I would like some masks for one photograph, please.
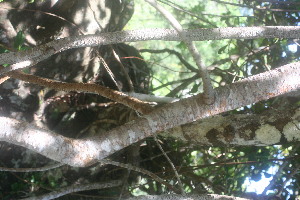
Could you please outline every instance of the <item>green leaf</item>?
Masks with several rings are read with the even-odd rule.
[[[218,50],[218,54],[220,54],[224,52],[228,45],[226,45],[222,47]]]
[[[191,93],[196,93],[198,91],[199,85],[198,84],[194,84],[190,92]]]

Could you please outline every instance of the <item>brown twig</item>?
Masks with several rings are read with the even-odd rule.
[[[44,78],[36,76],[23,73],[24,72],[12,71],[14,72],[9,72],[6,74],[10,77],[22,80],[28,82],[38,84],[38,85],[47,87],[52,88],[56,90],[69,91],[73,91],[86,92],[98,94],[127,106],[143,114],[145,114],[150,113],[153,109],[148,103],[141,101],[137,99],[124,94],[124,93],[117,91],[111,89],[100,85],[95,84],[83,83],[68,83]]]

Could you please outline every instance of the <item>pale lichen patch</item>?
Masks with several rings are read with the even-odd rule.
[[[129,138],[129,142],[132,143],[134,142],[136,135],[135,137],[135,132],[131,130],[129,130],[128,133]]]
[[[110,141],[107,139],[105,140],[101,143],[100,147],[103,151],[110,152],[111,150],[111,146],[112,146]]]
[[[151,129],[151,130],[152,133],[156,133],[158,129],[157,126],[158,128],[158,122],[155,120],[154,120],[150,117],[146,115],[146,116],[143,117],[146,118]]]
[[[249,139],[251,137],[252,131],[250,129],[246,129],[244,132],[244,135],[248,137]]]
[[[245,129],[239,136],[235,137],[234,141],[231,143],[234,145],[256,145],[257,143],[256,141],[251,139],[251,137],[252,131],[249,129]]]
[[[183,141],[189,141],[185,138],[184,133],[181,126],[176,126],[178,127],[175,127],[171,129],[170,129],[167,131],[162,132],[161,135],[164,135],[166,137],[171,137],[182,140]]]
[[[280,131],[273,126],[267,124],[263,124],[255,133],[256,137],[255,139],[259,141],[261,144],[270,145],[275,144],[279,142],[280,142],[281,135]]]
[[[289,122],[288,125],[287,123],[283,129],[283,133],[288,142],[295,141],[299,141],[300,139],[300,123],[296,121],[292,121],[294,122]]]

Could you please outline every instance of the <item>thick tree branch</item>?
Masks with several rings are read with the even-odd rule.
[[[248,199],[236,197],[223,195],[211,194],[192,194],[182,195],[169,194],[165,195],[148,195],[144,196],[132,197],[125,200],[171,200],[169,199],[176,200],[197,200],[195,199],[200,200],[246,200]]]
[[[250,146],[254,145],[261,146],[278,144],[282,144],[286,142],[300,142],[300,107],[290,107],[280,110],[281,111],[271,108],[261,114],[240,114],[224,116],[219,115],[196,122],[184,125],[169,130],[163,133],[163,136],[168,137],[172,137],[176,139],[197,145],[210,146],[223,146],[234,145],[239,146],[241,145]]]
[[[125,31],[107,33],[102,33],[98,35],[85,35],[70,37],[52,41],[43,45],[25,51],[17,52],[12,52],[0,54],[0,64],[13,64],[22,62],[22,65],[18,67],[21,68],[31,66],[57,53],[74,48],[87,47],[119,43],[140,41],[153,40],[182,41],[181,37],[176,30],[166,29],[145,29],[141,30]],[[268,38],[293,38],[291,39],[299,38],[300,32],[300,26],[270,26],[268,27],[236,27],[222,28],[204,29],[184,30],[183,33],[188,41],[220,40],[223,39],[245,39]],[[0,74],[13,70],[9,66],[5,70],[0,70]]]
[[[114,129],[94,138],[76,140],[65,137],[20,121],[4,117],[0,117],[0,140],[19,145],[37,152],[56,161],[74,166],[88,166],[98,161],[127,146],[159,132],[165,131],[171,128],[219,114],[220,113],[231,110],[260,101],[300,89],[300,84],[299,80],[300,74],[300,61],[263,73],[248,78],[227,86],[216,88],[216,102],[212,105],[205,105],[201,94],[166,105],[135,121],[130,122]]]

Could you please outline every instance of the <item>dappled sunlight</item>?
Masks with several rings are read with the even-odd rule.
[[[300,64],[299,59],[299,1],[233,1],[213,0],[208,1],[160,0],[85,0],[36,0],[20,1],[0,0],[0,142],[0,159],[3,163],[0,167],[0,199],[53,199],[65,196],[69,199],[95,198],[114,199],[141,199],[140,195],[164,199],[184,198],[199,199],[239,198],[262,199],[296,199],[299,188],[299,113]]]

